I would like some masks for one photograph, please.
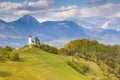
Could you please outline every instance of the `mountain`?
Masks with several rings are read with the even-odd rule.
[[[2,29],[7,28],[8,24],[8,23],[0,19],[0,29]]]
[[[77,24],[72,21],[49,21],[41,23],[41,32],[45,33],[42,31],[45,30],[46,30],[46,34],[51,36],[55,38],[55,39],[60,38],[76,38],[85,37],[86,35],[84,31],[85,30],[82,26],[78,26]]]
[[[79,23],[79,25],[72,21],[66,21],[68,20],[60,21],[48,21],[41,23],[35,19],[35,18],[30,15],[24,15],[23,17],[17,20],[10,22],[6,22],[2,20],[0,20],[0,45],[3,46],[10,45],[14,47],[20,47],[26,44],[27,44],[27,39],[28,35],[31,35],[33,38],[37,36],[40,38],[41,42],[50,43],[55,46],[60,46],[65,44],[69,41],[75,39],[82,38],[93,39],[97,40],[106,44],[115,44],[119,43],[120,45],[120,41],[118,41],[120,37],[120,31],[117,31],[112,29],[108,29],[98,28],[93,25],[95,28],[92,28],[88,29],[83,26],[87,26],[87,22],[82,22],[82,20],[80,25]],[[92,26],[92,25],[93,24],[89,25]],[[112,36],[113,38],[110,37]]]
[[[120,43],[119,39],[120,41],[120,31],[118,31],[110,29],[106,29],[97,34],[97,36],[98,36],[100,40],[98,40],[102,42],[102,43],[114,45],[119,45]]]
[[[33,17],[29,15],[24,15],[23,17],[15,21],[7,23],[10,25],[14,26],[15,30],[20,31],[19,34],[21,34],[25,35],[26,34],[27,35],[32,33],[38,30],[39,30],[40,23]]]
[[[15,21],[11,22],[8,23],[12,25],[20,26],[23,27],[21,25],[25,24],[23,25],[27,26],[30,26],[31,23],[31,27],[33,25],[39,25],[39,23],[35,18],[30,15],[24,15],[23,17]]]
[[[91,23],[84,20],[79,20],[78,23],[81,27],[82,26],[87,29],[92,29],[97,27],[99,25]]]
[[[101,28],[106,29],[111,29],[115,30],[120,31],[120,18],[112,18],[114,19],[107,20],[101,27]]]

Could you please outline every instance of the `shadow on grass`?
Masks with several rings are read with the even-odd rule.
[[[8,77],[12,75],[8,72],[0,71],[0,77]]]
[[[32,57],[28,58],[21,58],[17,61],[20,62],[24,62],[28,60],[32,59]]]
[[[20,62],[25,62],[25,59],[23,58],[21,58],[17,61]]]

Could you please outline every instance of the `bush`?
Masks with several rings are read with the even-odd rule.
[[[11,52],[13,51],[13,48],[9,46],[7,46],[3,49],[6,51]]]
[[[45,51],[48,52],[55,54],[58,54],[58,49],[55,47],[51,46],[47,44],[42,44],[40,48]]]
[[[1,55],[0,56],[0,61],[6,61],[6,57]]]
[[[1,49],[0,50],[0,61],[6,61],[7,59],[7,54],[5,50]]]
[[[18,61],[19,59],[19,55],[16,53],[10,53],[9,57],[10,59],[10,60],[14,61]]]
[[[82,73],[83,74],[89,70],[89,66],[85,64],[84,63],[79,61],[79,62],[75,60],[72,61],[68,60],[67,63],[69,65],[74,69],[80,73]]]

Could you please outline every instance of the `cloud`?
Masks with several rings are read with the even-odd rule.
[[[15,15],[21,15],[30,14],[31,12],[27,10],[16,10],[12,13]]]
[[[72,6],[64,7],[63,7],[56,9],[50,9],[49,8],[48,13],[46,13],[44,17],[40,17],[38,20],[41,22],[48,20],[52,21],[50,20],[57,20],[55,21],[59,20],[63,20],[77,18],[75,17],[79,16],[79,7],[75,5]]]
[[[74,6],[62,7],[57,10],[54,10],[50,16],[54,17],[63,18],[79,18],[84,17],[82,18],[86,17],[84,18],[89,17],[108,17],[106,18],[115,17],[120,17],[120,8],[119,10],[120,4],[116,4],[108,3],[109,4],[100,5],[102,6],[88,7],[84,7]]]
[[[18,3],[6,2],[0,2],[0,14],[6,14],[14,12],[12,11],[14,10],[23,4]]]
[[[41,22],[48,20],[63,20],[67,19],[72,20],[78,20],[82,18],[87,18],[102,17],[107,18],[120,17],[120,8],[119,10],[120,4],[116,4],[108,3],[109,4],[100,5],[102,6],[88,7],[80,7],[75,5],[71,6],[63,7],[55,9],[50,9],[46,12],[48,13],[43,14],[46,16],[40,17],[37,19]]]
[[[33,13],[32,11],[36,11],[39,10],[37,11],[47,9],[54,3],[54,0],[39,0],[35,2],[26,2],[20,3],[6,2],[0,2],[0,14],[4,14],[8,15],[6,14],[17,15],[21,15],[28,14],[32,12]]]
[[[39,0],[36,2],[24,2],[24,4],[23,5],[18,7],[19,10],[27,10],[32,11],[37,10],[41,10],[49,8],[53,3],[55,1],[51,0]]]
[[[82,17],[98,17],[96,16],[103,17],[115,17],[117,13],[118,14],[120,11],[119,9],[120,5],[120,4],[115,4],[110,3],[96,7],[87,8],[83,8],[80,10],[81,16]]]

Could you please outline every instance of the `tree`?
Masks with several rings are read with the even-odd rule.
[[[35,37],[35,43],[36,47],[40,48],[40,41],[38,37]]]
[[[7,46],[3,49],[6,51],[11,52],[13,51],[13,48],[9,46]]]

